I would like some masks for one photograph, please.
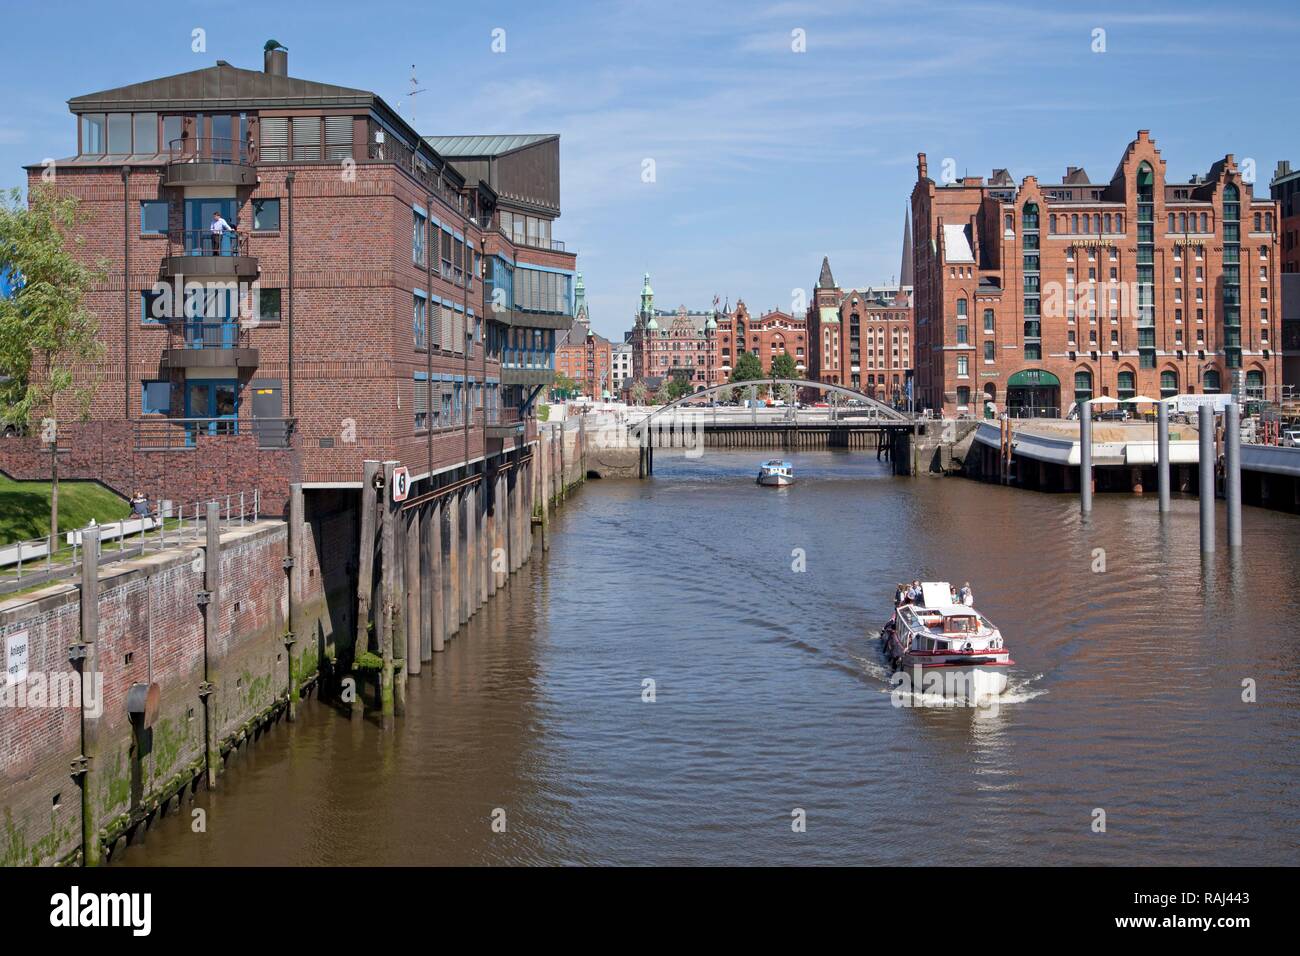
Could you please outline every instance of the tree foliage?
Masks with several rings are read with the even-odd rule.
[[[43,417],[58,419],[59,408],[74,405],[84,417],[93,387],[91,366],[102,352],[95,316],[86,308],[84,298],[103,273],[86,266],[74,253],[85,241],[75,230],[84,221],[74,197],[59,197],[45,186],[31,190],[30,203],[24,206],[16,189],[0,207],[0,271],[8,271],[15,287],[12,295],[0,299],[0,375],[9,379],[0,383],[0,414],[7,423],[34,424]]]
[[[747,351],[741,351],[738,355],[729,380],[733,382],[746,382],[766,378],[758,357]]]

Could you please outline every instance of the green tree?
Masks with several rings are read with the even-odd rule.
[[[557,372],[551,386],[551,394],[553,398],[561,397],[566,398],[570,397],[575,394],[579,384],[573,379],[562,373]]]
[[[85,222],[75,197],[60,197],[45,186],[33,189],[25,206],[16,188],[0,206],[0,271],[7,271],[16,288],[11,296],[0,299],[0,378],[0,417],[6,423],[35,427],[51,452],[51,548],[58,548],[58,422],[61,414],[86,417],[93,388],[93,363],[103,351],[95,318],[83,303],[87,294],[105,273],[102,261],[97,270],[86,266],[74,252],[85,243],[77,228]]]
[[[669,401],[674,401],[684,396],[691,394],[693,390],[689,381],[684,378],[679,377],[675,377],[665,386]]]
[[[757,356],[747,351],[740,351],[730,377],[729,382],[746,382],[760,380],[766,377],[762,369],[761,364]]]
[[[649,391],[647,386],[643,380],[638,379],[632,383],[629,389],[629,393],[634,405],[644,405],[648,397]]]
[[[800,377],[794,357],[783,351],[772,362],[772,378],[796,379]]]

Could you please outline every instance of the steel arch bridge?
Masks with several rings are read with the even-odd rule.
[[[867,415],[855,415],[853,419],[879,423],[912,424],[913,418],[859,391],[845,386],[808,379],[766,378],[708,386],[656,409],[639,422],[629,426],[629,430],[635,432],[642,430],[657,416],[690,403],[706,395],[750,388],[760,388],[776,385],[788,385],[797,388],[811,388],[828,393],[840,394],[862,401],[867,409]]]

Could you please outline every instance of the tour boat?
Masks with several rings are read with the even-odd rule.
[[[771,486],[786,486],[792,484],[794,480],[792,465],[788,462],[774,459],[761,464],[756,482],[760,485]]]
[[[897,668],[909,671],[928,686],[965,689],[972,701],[1000,694],[1008,686],[1004,669],[1013,664],[1000,631],[975,609],[956,600],[948,582],[923,582],[921,600],[899,604],[880,634],[886,655]],[[942,678],[931,682],[928,677],[937,675]]]

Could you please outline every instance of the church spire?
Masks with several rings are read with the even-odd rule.
[[[913,286],[913,245],[910,215],[910,208],[905,213],[905,225],[903,238],[902,253],[899,277],[899,287]]]
[[[836,287],[831,271],[828,257],[824,257],[817,286],[822,289],[831,289]]]

